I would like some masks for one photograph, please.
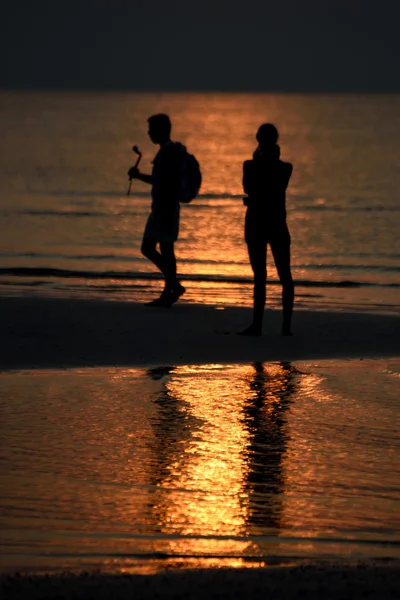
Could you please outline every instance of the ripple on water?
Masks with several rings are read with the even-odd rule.
[[[276,558],[399,556],[399,508],[400,470],[396,456],[400,438],[396,423],[399,417],[398,394],[399,360],[360,361],[353,360],[239,365],[168,366],[150,369],[92,369],[6,373],[0,374],[0,450],[1,561],[9,568],[98,568],[142,570],[164,565],[258,565]]]

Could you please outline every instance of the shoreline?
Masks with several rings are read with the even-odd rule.
[[[400,356],[400,316],[393,314],[296,310],[293,319],[293,337],[280,337],[281,311],[265,309],[263,337],[236,336],[236,332],[242,330],[251,322],[251,308],[178,303],[171,308],[156,308],[125,301],[89,300],[33,297],[0,297],[0,370],[88,367],[99,367],[195,364],[222,364],[350,358],[379,358]]]
[[[252,309],[179,303],[170,309],[152,308],[129,302],[31,297],[0,297],[0,370],[10,372],[28,369],[47,369],[126,366],[131,367],[189,364],[222,364],[333,359],[358,359],[400,357],[400,316],[387,314],[299,310],[295,312],[293,324],[294,338],[280,337],[281,313],[267,308],[265,315],[264,335],[260,338],[246,338],[234,334],[248,325]],[[72,572],[65,570],[33,571],[0,569],[0,597],[5,600],[85,599],[90,598],[123,600],[134,597],[145,600],[157,597],[202,599],[207,597],[223,599],[300,598],[332,600],[338,598],[391,600],[397,598],[400,585],[400,561],[383,557],[382,560],[289,562],[285,561],[256,567],[179,569],[172,567],[142,574],[119,571],[115,573],[84,569]]]

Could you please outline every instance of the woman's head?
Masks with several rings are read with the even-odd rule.
[[[265,123],[260,126],[257,132],[256,138],[260,146],[262,147],[274,145],[277,143],[279,136],[277,128],[273,124],[269,123]]]

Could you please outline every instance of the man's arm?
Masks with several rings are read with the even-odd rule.
[[[138,168],[132,167],[129,169],[128,174],[130,180],[134,179],[139,180],[145,183],[152,184],[152,176],[147,174],[141,173]]]

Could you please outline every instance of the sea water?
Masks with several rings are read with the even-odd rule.
[[[292,262],[297,294],[297,308],[355,308],[359,310],[395,310],[398,303],[400,252],[398,237],[400,221],[400,172],[397,165],[400,152],[400,104],[398,95],[341,95],[93,93],[39,92],[0,92],[0,144],[2,158],[0,168],[0,292],[10,294],[37,294],[115,298],[141,302],[157,295],[162,285],[155,267],[140,254],[140,243],[150,206],[149,186],[135,181],[129,197],[127,171],[136,159],[131,146],[136,143],[144,154],[140,169],[150,172],[156,149],[147,136],[147,117],[158,112],[167,112],[173,121],[172,139],[181,141],[199,159],[204,177],[200,197],[182,208],[180,235],[176,248],[179,273],[187,289],[185,301],[218,304],[251,304],[251,271],[243,238],[244,220],[242,164],[255,150],[257,126],[269,120],[279,128],[282,159],[293,163],[294,169],[287,196],[288,222],[292,239]],[[274,263],[268,255],[268,303],[276,307],[280,295]]]

